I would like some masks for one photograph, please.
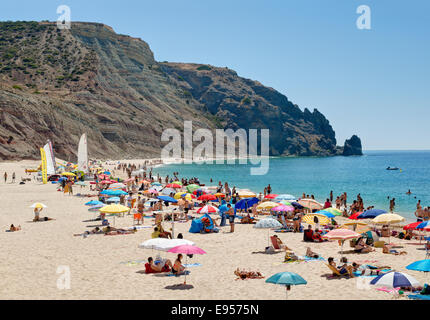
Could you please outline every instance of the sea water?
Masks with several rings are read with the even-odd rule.
[[[268,174],[261,176],[250,175],[251,164],[197,164],[172,164],[153,169],[153,173],[163,176],[168,175],[172,176],[172,172],[179,172],[180,177],[198,177],[201,183],[208,185],[217,185],[219,181],[229,183],[230,187],[236,186],[236,189],[247,188],[257,193],[262,192],[269,183],[272,188],[272,193],[281,194],[291,194],[301,198],[303,193],[315,196],[317,200],[323,203],[329,196],[330,191],[333,191],[334,199],[343,192],[347,192],[349,204],[360,193],[366,207],[373,205],[375,208],[389,210],[389,199],[395,198],[395,212],[401,214],[406,218],[413,220],[417,202],[420,199],[423,206],[430,206],[430,151],[365,151],[363,156],[307,157],[280,157],[270,158]],[[388,166],[401,168],[396,171],[385,170]],[[405,194],[410,188],[412,195]]]

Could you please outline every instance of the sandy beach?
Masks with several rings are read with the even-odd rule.
[[[326,279],[331,273],[324,261],[284,263],[284,252],[269,255],[263,252],[268,243],[267,230],[257,229],[248,224],[236,224],[235,233],[229,233],[229,226],[222,227],[218,234],[195,234],[187,232],[191,222],[175,224],[175,233],[183,233],[184,237],[206,251],[206,255],[195,255],[187,263],[200,263],[201,266],[188,268],[191,272],[187,279],[188,287],[179,289],[175,285],[183,283],[184,277],[167,276],[163,274],[143,274],[145,260],[150,256],[154,257],[160,252],[137,248],[140,243],[151,238],[154,218],[145,218],[144,225],[152,227],[139,230],[134,234],[113,236],[91,235],[86,238],[74,234],[81,233],[99,224],[99,221],[87,221],[95,218],[96,213],[88,211],[84,203],[94,198],[70,196],[57,191],[57,185],[49,183],[44,185],[34,180],[20,186],[21,177],[25,177],[25,168],[38,167],[39,161],[27,161],[0,163],[0,198],[2,206],[0,217],[0,261],[0,299],[184,299],[285,299],[285,287],[265,283],[265,279],[237,280],[233,272],[238,267],[261,272],[266,278],[278,272],[289,271],[297,273],[307,280],[307,285],[293,287],[288,299],[392,299],[392,295],[365,284],[373,278]],[[429,280],[424,273],[404,269],[408,264],[425,258],[424,244],[418,245],[416,240],[407,241],[391,238],[394,242],[401,245],[400,251],[406,251],[407,255],[396,256],[382,253],[381,247],[368,254],[345,253],[349,262],[358,261],[390,266],[395,270],[409,273],[423,284]],[[326,259],[331,256],[340,259],[340,248],[337,241],[321,243],[303,243],[303,233],[278,233],[279,238],[299,255],[304,255],[308,245]],[[41,202],[47,205],[40,215],[56,219],[51,221],[33,223],[33,211],[29,206],[35,202]],[[60,266],[67,266],[70,271],[70,289],[58,289],[57,282],[62,274],[56,272]],[[133,215],[126,215],[116,219],[116,227],[133,227]],[[11,224],[21,225],[22,230],[17,232],[5,232]],[[89,193],[89,187],[74,186],[74,193]],[[162,257],[174,260],[175,254],[161,252]],[[11,172],[16,172],[17,182],[10,183]],[[3,173],[8,172],[8,183],[4,184]],[[163,226],[167,229],[172,225],[166,221]],[[337,217],[339,224],[346,219]],[[345,250],[352,250],[346,243]]]

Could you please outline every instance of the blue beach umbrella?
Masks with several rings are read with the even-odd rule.
[[[329,218],[333,218],[336,216],[334,215],[333,214],[329,212],[324,210],[319,210],[321,211],[317,211],[316,213],[324,215],[328,217]]]
[[[275,197],[275,200],[296,200],[297,198],[295,196],[288,194],[282,194]]]
[[[377,285],[389,287],[393,288],[404,287],[414,287],[419,285],[419,282],[413,277],[405,273],[404,273],[392,271],[385,274],[379,276],[374,279],[369,283],[372,285]]]
[[[259,202],[259,199],[255,197],[251,198],[245,198],[241,200],[236,203],[235,207],[236,211],[237,209],[242,210],[247,210],[248,208],[253,206],[254,204]]]
[[[104,203],[100,201],[96,200],[92,200],[86,203],[85,204],[85,205],[90,206],[101,204],[104,205]]]
[[[127,195],[128,193],[122,190],[114,190],[108,189],[110,190],[103,190],[100,194],[112,196],[114,196]]]
[[[290,286],[295,285],[304,285],[308,282],[299,275],[295,273],[289,272],[281,272],[275,274],[268,278],[265,282],[267,283],[271,283],[275,284],[284,285],[286,286],[286,292],[287,296],[286,296],[288,299],[288,291],[290,290]]]
[[[305,207],[303,206],[297,202],[291,202],[291,205],[297,209],[302,209]]]
[[[387,213],[387,211],[380,209],[372,209],[364,212],[357,217],[357,219],[372,219],[382,214]]]
[[[106,202],[120,202],[120,198],[118,197],[111,197],[107,199]]]
[[[162,186],[161,183],[157,182],[154,182],[150,185],[155,186]]]
[[[178,201],[175,199],[169,196],[158,196],[157,198],[160,200],[167,202],[177,203]]]
[[[268,245],[270,245],[270,239],[269,235],[270,229],[275,228],[282,228],[282,225],[276,220],[272,218],[266,218],[257,222],[253,227],[256,228],[264,229],[268,229]]]
[[[97,204],[92,206],[87,210],[91,211],[98,211],[98,209],[103,207],[106,205],[102,203],[101,204]]]
[[[416,229],[420,229],[429,228],[430,226],[430,220],[426,221],[425,221],[419,224],[416,228]]]
[[[424,259],[426,260],[422,260],[414,262],[406,267],[406,269],[411,270],[425,272],[430,272],[430,260],[428,259]]]
[[[229,210],[229,207],[228,209],[227,204],[224,204],[222,205],[218,208],[221,214],[222,213],[223,213]],[[232,206],[230,207],[235,208],[235,205],[233,204],[230,205]]]

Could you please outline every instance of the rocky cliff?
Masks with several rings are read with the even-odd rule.
[[[269,128],[271,137],[271,155],[332,155],[345,153],[343,149],[336,146],[335,133],[326,118],[318,111],[302,110],[280,93],[255,81],[239,77],[233,70],[204,65],[156,62],[147,43],[139,39],[117,34],[108,26],[95,23],[72,23],[72,30],[58,30],[55,23],[43,22],[2,22],[0,29],[0,159],[39,158],[39,149],[49,137],[53,142],[56,155],[73,161],[79,137],[85,131],[88,135],[90,156],[100,158],[158,157],[163,144],[160,139],[161,133],[166,128],[182,129],[184,120],[193,120],[193,127],[213,130],[217,128]],[[356,147],[346,153],[359,152]]]

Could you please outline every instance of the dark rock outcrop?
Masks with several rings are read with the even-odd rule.
[[[363,155],[362,151],[362,147],[361,140],[358,136],[354,135],[349,139],[345,140],[342,155],[346,156],[359,155]]]
[[[75,160],[78,139],[83,132],[87,133],[90,156],[99,158],[158,157],[164,144],[160,138],[163,130],[168,128],[183,129],[184,120],[192,120],[194,129],[205,128],[213,131],[217,128],[270,129],[270,155],[325,156],[342,154],[342,147],[336,147],[335,133],[328,120],[317,110],[301,109],[282,94],[255,81],[239,77],[233,70],[198,64],[158,63],[147,43],[139,39],[117,34],[108,26],[98,23],[73,22],[71,30],[58,30],[55,23],[43,22],[2,22],[0,28],[0,159],[21,159],[39,158],[39,148],[49,139],[53,142],[55,154],[68,160]],[[352,151],[344,150],[346,154],[357,152],[358,148],[353,142]]]

